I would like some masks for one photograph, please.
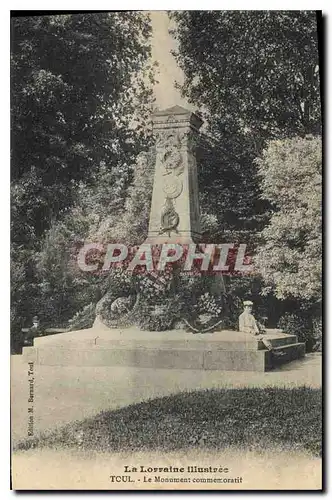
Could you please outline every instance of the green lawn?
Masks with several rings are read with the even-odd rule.
[[[156,450],[171,451],[193,447],[197,448],[219,450],[231,446],[248,449],[282,448],[309,452],[318,457],[321,453],[321,390],[308,388],[284,389],[272,388],[224,389],[187,392],[151,400],[116,410],[102,412],[96,416],[79,422],[74,422],[62,428],[35,438],[21,442],[15,447],[22,450],[34,447],[76,447],[83,449],[106,451],[121,451]]]

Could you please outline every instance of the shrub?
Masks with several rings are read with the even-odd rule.
[[[255,258],[256,266],[263,278],[266,286],[265,291],[272,291],[278,299],[292,299],[310,302],[312,304],[321,303],[322,297],[322,146],[320,137],[307,136],[281,140],[271,141],[257,162],[261,179],[262,197],[270,202],[273,210],[268,224],[262,232],[262,242]]]
[[[282,329],[286,333],[297,336],[299,342],[305,342],[307,352],[312,352],[316,343],[316,339],[313,326],[312,318],[303,312],[303,314],[299,313],[287,313],[281,317],[278,323],[278,328]]]

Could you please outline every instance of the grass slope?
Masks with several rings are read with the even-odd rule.
[[[92,418],[79,422],[75,422],[56,430],[19,443],[15,448],[22,450],[34,447],[49,447],[56,448],[71,447],[102,451],[155,450],[172,451],[181,449],[196,448],[219,450],[232,446],[248,449],[267,448],[275,447],[309,452],[316,456],[321,454],[321,390],[306,388],[283,389],[272,388],[224,389],[187,392],[151,400],[112,411],[105,411]]]

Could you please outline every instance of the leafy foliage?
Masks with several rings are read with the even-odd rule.
[[[122,242],[129,244],[140,243],[146,234],[152,189],[149,173],[151,168],[151,152],[140,156],[135,164],[112,171],[103,164],[97,169],[90,184],[80,183],[74,205],[67,213],[63,220],[55,222],[47,233],[41,251],[36,255],[37,265],[37,274],[42,290],[42,295],[48,305],[54,304],[53,310],[45,311],[45,306],[41,305],[47,317],[53,322],[66,321],[75,313],[91,302],[95,304],[108,289],[121,295],[121,288],[127,288],[132,281],[127,274],[118,269],[114,269],[109,273],[88,273],[79,269],[77,262],[78,249],[85,243],[95,241],[99,243]],[[132,178],[132,186],[126,187],[126,178]],[[136,287],[135,280],[130,286]],[[113,300],[117,297],[113,294]]]
[[[147,100],[148,90],[135,75],[145,67],[150,48],[146,43],[150,26],[142,13],[87,14],[12,18],[12,178],[15,189],[21,197],[14,205],[21,221],[26,221],[29,229],[31,225],[38,237],[49,225],[50,219],[67,208],[74,181],[82,179],[87,181],[101,161],[118,165],[130,161],[138,152],[145,134],[142,125],[147,118],[148,108],[138,104]],[[133,120],[137,125],[133,131]],[[26,209],[30,199],[28,214]]]
[[[316,134],[320,132],[319,75],[316,18],[314,11],[181,11],[170,14],[178,21],[174,33],[179,44],[177,60],[184,72],[185,80],[181,90],[188,100],[199,107],[207,123],[200,149],[200,184],[207,187],[202,198],[202,206],[212,205],[220,226],[220,234],[214,237],[238,238],[255,239],[255,232],[263,228],[268,203],[259,198],[260,188],[256,174],[255,157],[259,156],[267,140],[291,137],[295,135]]]
[[[140,303],[139,307],[135,313],[135,317],[138,327],[143,330],[152,331],[160,331],[171,330],[174,326],[175,322],[180,320],[182,311],[181,310],[182,304],[179,303],[179,297],[169,295],[164,299],[162,304],[151,303],[148,299],[144,298]]]
[[[95,210],[106,207],[112,199],[112,208],[123,205],[126,190],[131,181],[131,167],[138,152],[147,148],[149,130],[145,125],[151,110],[151,85],[152,73],[148,61],[150,53],[149,37],[150,27],[148,16],[140,12],[114,12],[93,14],[77,14],[21,17],[12,19],[11,71],[12,137],[12,231],[12,314],[14,335],[18,335],[23,322],[37,312],[54,320],[53,310],[62,311],[64,320],[72,305],[69,301],[67,314],[59,303],[68,300],[64,295],[66,287],[71,288],[73,279],[65,270],[70,243],[86,237],[95,228],[86,213],[93,202]],[[84,216],[70,223],[70,229],[66,228],[69,212],[88,191],[91,197],[86,199]],[[53,263],[54,267],[47,277],[47,267]],[[91,301],[91,297],[86,297],[84,303],[79,309]],[[67,248],[63,248],[68,237]],[[45,286],[49,294],[42,291]]]
[[[131,167],[132,173],[132,182],[126,193],[126,198],[120,214],[116,214],[109,212],[101,221],[96,235],[99,241],[115,241],[125,243],[130,246],[138,245],[142,243],[147,236],[153,183],[153,178],[155,162],[155,151],[153,147],[146,152],[140,153]],[[113,200],[117,203],[118,197]]]
[[[201,200],[203,210],[217,215],[219,229],[213,232],[215,241],[247,242],[250,254],[259,251],[261,230],[270,251],[269,262],[264,270],[260,265],[258,270],[268,282],[269,288],[265,288],[266,297],[260,297],[262,278],[258,276],[227,279],[227,290],[234,307],[230,308],[229,327],[236,328],[241,301],[246,298],[254,299],[257,317],[267,316],[275,320],[288,308],[294,307],[294,303],[287,301],[283,304],[274,297],[284,299],[290,296],[300,300],[305,299],[307,307],[312,311],[312,302],[320,299],[320,223],[317,211],[321,196],[318,177],[312,178],[306,167],[310,159],[302,161],[308,150],[292,154],[288,161],[289,169],[285,180],[284,159],[275,160],[273,168],[265,169],[263,184],[257,173],[263,166],[255,161],[272,141],[299,140],[309,134],[319,137],[321,129],[320,91],[316,13],[311,11],[182,11],[170,13],[177,23],[174,32],[178,45],[177,60],[184,72],[185,80],[181,89],[185,97],[199,108],[206,122],[198,153]],[[288,190],[295,203],[303,196],[299,210],[287,205]],[[299,269],[296,277],[286,265],[289,259]],[[308,210],[301,205],[307,194],[313,200]],[[304,249],[296,248],[296,240],[303,240]],[[287,245],[290,239],[295,239],[295,247]],[[309,184],[303,189],[306,175]],[[262,260],[259,252],[257,263]],[[320,139],[313,139],[315,145]],[[266,255],[267,248],[261,249]],[[311,194],[312,182],[315,186]]]
[[[322,185],[321,162],[321,139],[309,136],[305,138],[296,138],[280,141],[272,141],[258,161],[259,173],[262,179],[262,195],[269,200],[274,210],[271,215],[269,223],[262,232],[262,243],[256,257],[256,264],[267,285],[266,290],[273,290],[278,299],[290,297],[315,303],[321,302],[322,238],[322,204],[321,197]]]
[[[314,11],[181,11],[173,14],[178,24],[175,34],[179,42],[178,61],[185,74],[183,93],[196,103],[200,103],[206,110],[210,122],[227,136],[231,133],[240,131],[251,135],[254,141],[273,136],[281,138],[295,134],[302,135],[320,131],[319,77],[316,15]]]
[[[281,317],[278,323],[278,328],[282,329],[286,333],[297,336],[299,342],[306,342],[306,352],[310,352],[313,351],[317,340],[320,340],[315,335],[312,317],[308,312],[302,310],[295,313],[287,313]]]
[[[195,307],[197,309],[198,313],[208,313],[212,315],[213,316],[218,317],[222,311],[222,304],[218,303],[218,302],[215,297],[208,292],[206,292],[202,295],[201,295]]]

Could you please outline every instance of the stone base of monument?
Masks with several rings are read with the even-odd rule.
[[[108,329],[100,327],[96,327],[89,329],[35,338],[33,347],[23,347],[23,355],[26,361],[32,361],[39,365],[58,366],[123,366],[143,368],[242,371],[256,371],[263,372],[279,364],[303,357],[305,353],[305,343],[298,343],[296,335],[288,335],[276,330],[269,330],[264,336],[271,342],[274,352],[281,352],[285,355],[278,356],[267,350],[262,341],[250,335],[234,331],[224,331],[201,334],[194,334],[179,330],[159,332],[144,332],[134,328],[122,329]]]

